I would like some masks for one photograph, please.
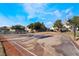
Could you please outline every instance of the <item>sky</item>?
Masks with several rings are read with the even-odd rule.
[[[25,4],[21,3],[0,3],[0,26],[10,26],[20,24],[26,26],[30,24],[30,23],[39,22],[44,23],[47,28],[50,28],[54,22],[58,19],[61,19],[62,21],[63,22],[69,18],[72,18],[74,16],[79,16],[79,4],[77,3],[23,3]]]

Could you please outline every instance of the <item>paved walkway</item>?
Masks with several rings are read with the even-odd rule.
[[[54,37],[45,38],[41,40],[38,41],[39,44],[44,44],[44,46],[43,47],[47,49],[49,49],[47,50],[53,54],[50,55],[58,55],[71,56],[79,56],[79,50],[76,45],[75,45],[70,37],[66,35],[62,34]],[[47,52],[46,50],[45,52]],[[52,50],[52,48],[53,48],[53,49]],[[51,50],[50,51],[50,49],[51,49]]]
[[[48,37],[41,34],[39,35],[35,35],[32,37],[25,36],[25,35],[21,37],[22,36],[17,35],[19,36],[14,36],[10,37],[7,39],[5,40],[8,40],[8,44],[6,41],[5,45],[8,55],[23,55],[21,54],[25,55],[27,55],[31,56],[29,55],[40,56],[64,56],[62,55],[67,56],[79,56],[79,47],[78,49],[77,45],[75,45],[70,36],[65,34],[57,35],[52,36]],[[4,55],[3,50],[0,42],[0,55]]]

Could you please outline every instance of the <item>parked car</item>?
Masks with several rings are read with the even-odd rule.
[[[59,31],[63,32],[67,32],[69,30],[66,28],[61,28],[61,30]]]

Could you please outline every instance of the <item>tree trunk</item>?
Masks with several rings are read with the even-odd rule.
[[[77,28],[75,24],[74,29],[74,40],[76,40],[76,28]]]

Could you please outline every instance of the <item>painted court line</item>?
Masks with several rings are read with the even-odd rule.
[[[17,48],[16,48],[14,44],[12,44],[13,43],[9,41],[10,45],[11,43],[22,55],[26,55],[24,53]]]
[[[40,44],[41,47],[45,49],[48,53],[52,54],[51,51],[48,50],[48,49],[44,47]]]
[[[35,56],[37,56],[37,55],[31,52],[19,44],[15,42],[12,42],[17,45],[23,49],[27,51],[31,54]]]

